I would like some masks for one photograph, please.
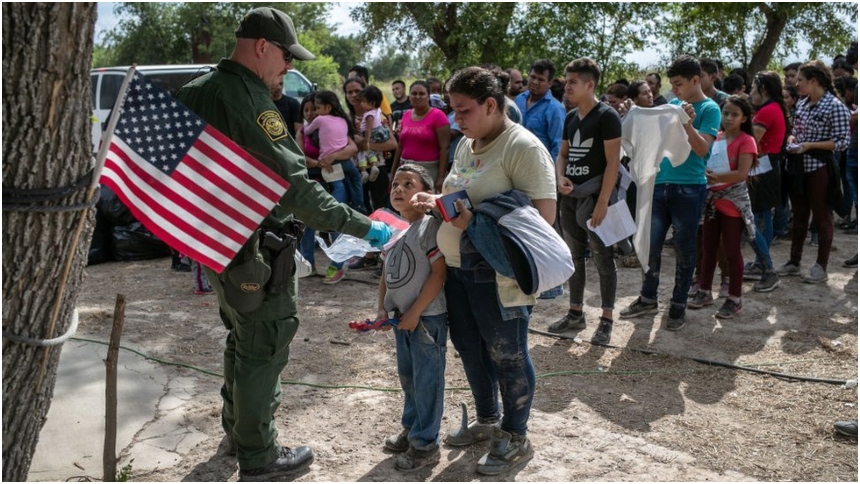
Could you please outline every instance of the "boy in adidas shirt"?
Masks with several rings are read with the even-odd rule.
[[[621,121],[615,110],[595,100],[594,89],[600,78],[600,70],[591,58],[579,58],[565,67],[565,88],[568,99],[576,106],[565,118],[560,152],[556,160],[556,167],[559,192],[562,196],[560,200],[561,221],[564,237],[572,253],[575,271],[569,280],[570,308],[568,314],[549,326],[549,331],[557,333],[586,328],[586,323],[582,308],[586,278],[585,251],[590,246],[599,275],[602,315],[591,341],[597,344],[608,344],[611,337],[617,278],[612,246],[606,247],[597,235],[585,226],[590,218],[592,226],[598,226],[603,221],[609,205],[617,196],[615,190],[620,162]]]

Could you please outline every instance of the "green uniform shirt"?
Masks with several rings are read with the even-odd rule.
[[[176,97],[190,109],[257,159],[289,182],[290,188],[268,215],[262,225],[271,228],[281,228],[293,216],[314,229],[340,232],[362,237],[369,231],[370,221],[367,217],[338,202],[325,191],[320,184],[308,179],[303,153],[288,133],[283,119],[272,100],[269,89],[257,75],[239,63],[226,59],[221,59],[216,70],[188,83],[179,90]]]

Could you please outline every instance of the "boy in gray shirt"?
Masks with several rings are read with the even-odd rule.
[[[412,224],[390,250],[383,252],[384,269],[379,288],[377,320],[387,319],[392,311],[399,322],[395,330],[398,372],[404,395],[404,406],[401,422],[403,431],[386,439],[384,448],[400,454],[395,461],[395,468],[402,471],[413,471],[438,462],[440,458],[439,435],[443,410],[445,360],[447,340],[447,315],[445,295],[442,290],[446,274],[446,261],[436,245],[436,234],[442,221],[412,207],[410,201],[415,194],[421,192],[433,193],[433,183],[427,170],[414,164],[400,166],[393,177],[390,194],[391,206]]]

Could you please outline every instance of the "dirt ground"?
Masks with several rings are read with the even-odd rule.
[[[317,459],[300,481],[858,481],[857,441],[834,434],[833,421],[857,417],[857,389],[832,384],[794,380],[699,363],[690,358],[710,360],[797,376],[839,380],[858,380],[858,270],[842,268],[842,262],[857,251],[857,236],[836,233],[827,285],[807,285],[796,277],[784,279],[781,287],[769,294],[753,293],[750,281],[744,283],[744,310],[738,319],[723,322],[712,317],[716,307],[688,312],[688,323],[679,333],[663,330],[674,268],[672,249],[665,247],[659,313],[654,319],[617,320],[610,348],[589,345],[598,317],[597,275],[591,263],[586,300],[589,327],[567,341],[532,333],[529,344],[539,378],[528,433],[536,451],[533,461],[505,475],[486,480],[475,473],[475,463],[487,447],[444,448],[440,464],[408,475],[393,469],[394,457],[382,451],[383,438],[398,431],[402,400],[396,375],[394,342],[392,333],[357,333],[348,329],[347,321],[374,315],[376,283],[370,271],[348,273],[346,280],[335,286],[322,286],[319,276],[300,280],[300,329],[291,347],[291,360],[283,375],[282,403],[276,415],[283,445],[311,445]],[[87,268],[79,305],[82,323],[78,335],[107,341],[115,293],[124,293],[128,301],[123,342],[160,358],[220,371],[220,357],[226,332],[218,319],[216,298],[191,295],[191,274],[169,270],[169,259],[103,264]],[[211,437],[183,455],[179,465],[152,469],[133,468],[133,481],[228,481],[237,479],[237,461],[217,450],[221,440],[219,378],[176,366],[169,370],[195,379],[194,398],[185,406],[186,425]],[[443,433],[460,425],[460,401],[475,411],[460,362],[449,341]],[[641,271],[619,266],[618,311],[637,297]],[[536,305],[531,327],[540,331],[566,311],[567,296]],[[779,266],[788,260],[789,241],[773,246],[774,261]],[[805,247],[804,269],[814,262],[816,248]],[[121,464],[136,457],[123,450]]]

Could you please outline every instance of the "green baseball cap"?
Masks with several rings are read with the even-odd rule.
[[[240,312],[249,312],[258,308],[262,303],[266,294],[265,286],[271,275],[271,268],[258,256],[253,258],[227,270],[227,280],[224,286],[224,296],[230,306]]]
[[[297,34],[291,18],[282,11],[269,7],[260,7],[252,10],[245,15],[240,22],[235,32],[236,38],[264,39],[274,42],[288,49],[297,60],[314,60],[315,56],[298,43]]]

